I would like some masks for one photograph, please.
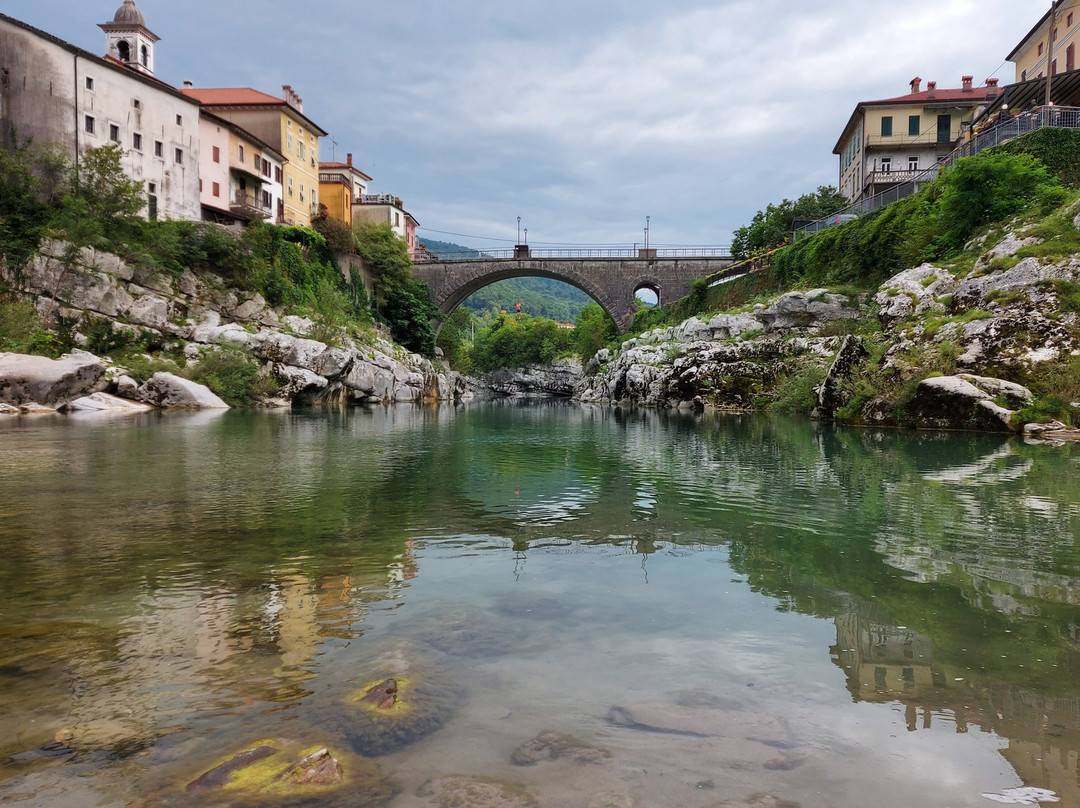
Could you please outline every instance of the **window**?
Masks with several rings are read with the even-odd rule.
[[[135,97],[132,101],[132,103],[133,107],[138,110],[141,110],[141,101]]]
[[[178,114],[175,117],[176,125],[181,126],[183,125],[183,120],[182,115]]]
[[[122,40],[117,43],[117,55],[120,61],[127,63],[130,62],[130,43],[124,40]]]
[[[909,136],[918,136],[921,131],[921,115],[911,115],[909,118],[908,132]]]
[[[94,134],[96,130],[96,122],[94,117],[87,115],[84,120],[84,128],[86,132],[90,134]]]
[[[220,197],[220,182],[212,182],[212,193],[214,197]]]
[[[120,131],[119,126],[114,124],[109,124],[109,138],[112,142],[116,143],[120,143]]]
[[[1070,12],[1067,16],[1067,27],[1072,27],[1074,19],[1074,14]]]
[[[305,152],[305,145],[301,140],[297,144],[297,155],[300,160],[304,160],[306,155]]]
[[[880,168],[881,172],[886,173],[891,173],[891,157],[883,157],[880,161]]]
[[[881,135],[884,137],[890,137],[893,133],[893,120],[892,116],[884,116],[881,120]]]
[[[133,133],[132,140],[132,146],[134,150],[138,151],[142,151],[142,135],[139,133]]]
[[[300,182],[299,191],[299,200],[302,204],[305,200],[305,184]]]
[[[212,146],[212,161],[215,163],[220,163],[220,147],[216,146]]]
[[[262,205],[265,209],[269,210],[272,206],[272,199],[271,195],[269,191],[263,190],[262,193]]]
[[[180,148],[176,148],[174,152],[174,162],[179,165],[183,165],[183,150]]]
[[[316,161],[314,157],[314,156],[310,159],[311,164],[311,168],[314,169],[316,168]]]
[[[148,219],[152,221],[157,220],[158,214],[158,203],[157,196],[152,193],[148,195]]]
[[[1057,64],[1057,59],[1053,59],[1051,66],[1051,75],[1057,75],[1058,71]]]
[[[293,153],[293,137],[290,132],[287,136],[286,149],[287,153]]]
[[[1044,44],[1040,42],[1038,45],[1037,52],[1037,56],[1042,56],[1044,51]]]
[[[272,165],[266,158],[262,158],[262,174],[268,178],[271,177],[271,173]]]
[[[287,177],[287,194],[291,199],[294,195],[294,186],[293,177]]]
[[[276,184],[281,184],[282,180],[282,169],[278,166],[274,166],[274,180]]]
[[[243,164],[245,160],[245,152],[243,144],[238,144],[238,159],[241,164]]]
[[[908,171],[917,171],[919,168],[919,158],[916,156],[908,156]]]
[[[1021,82],[1023,82],[1027,80],[1027,72],[1025,69],[1021,74]]]
[[[164,159],[164,146],[163,142],[159,141],[155,141],[154,148],[154,157]]]
[[[87,76],[85,79],[85,86],[87,90],[92,91],[94,90],[94,78]]]
[[[298,133],[301,138],[303,137],[304,133],[303,127],[298,127]]]
[[[400,225],[400,215],[397,211],[394,214],[394,226],[396,227]]]
[[[1070,43],[1066,49],[1066,66],[1065,68],[1067,72],[1075,70],[1075,43]]]
[[[148,47],[144,45],[141,49],[141,58],[143,66],[149,67],[149,51]]]

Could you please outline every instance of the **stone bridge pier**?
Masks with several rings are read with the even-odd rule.
[[[660,304],[676,300],[689,294],[693,280],[715,274],[730,267],[734,261],[727,257],[707,258],[575,258],[483,259],[472,261],[423,262],[414,265],[413,276],[428,283],[443,321],[466,299],[481,288],[501,280],[524,277],[545,277],[563,281],[584,291],[614,320],[621,334],[629,330],[636,310],[635,295],[641,289],[653,290]]]

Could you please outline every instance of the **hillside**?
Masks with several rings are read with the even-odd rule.
[[[530,315],[543,317],[565,323],[575,322],[583,307],[592,301],[585,293],[570,285],[556,280],[544,278],[519,278],[495,283],[477,292],[463,303],[465,307],[479,314],[486,312],[514,311],[518,302],[522,303],[522,311]],[[480,255],[479,251],[453,243],[425,239],[424,243],[428,250],[438,255],[450,255],[457,256]]]

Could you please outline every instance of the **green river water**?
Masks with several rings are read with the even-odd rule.
[[[1080,446],[1033,446],[1001,436],[836,429],[800,420],[679,415],[555,404],[493,404],[454,408],[9,418],[0,421],[0,804],[65,808],[176,805],[611,808],[747,806],[991,806],[999,803],[1080,805]],[[294,757],[324,746],[343,764],[345,783],[319,791],[252,791],[239,779],[224,790],[192,793],[186,784],[237,753],[262,743]],[[402,702],[385,715],[369,712],[356,699],[386,677],[398,677]]]

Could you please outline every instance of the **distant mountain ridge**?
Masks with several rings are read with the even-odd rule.
[[[535,316],[541,316],[564,323],[574,323],[584,306],[591,302],[591,298],[579,289],[563,282],[547,278],[532,277],[512,279],[496,282],[476,292],[461,305],[478,313],[486,312],[515,311],[517,303],[522,303],[522,312]],[[457,244],[424,238],[423,243],[428,251],[438,256],[458,258],[480,257],[483,251]]]

